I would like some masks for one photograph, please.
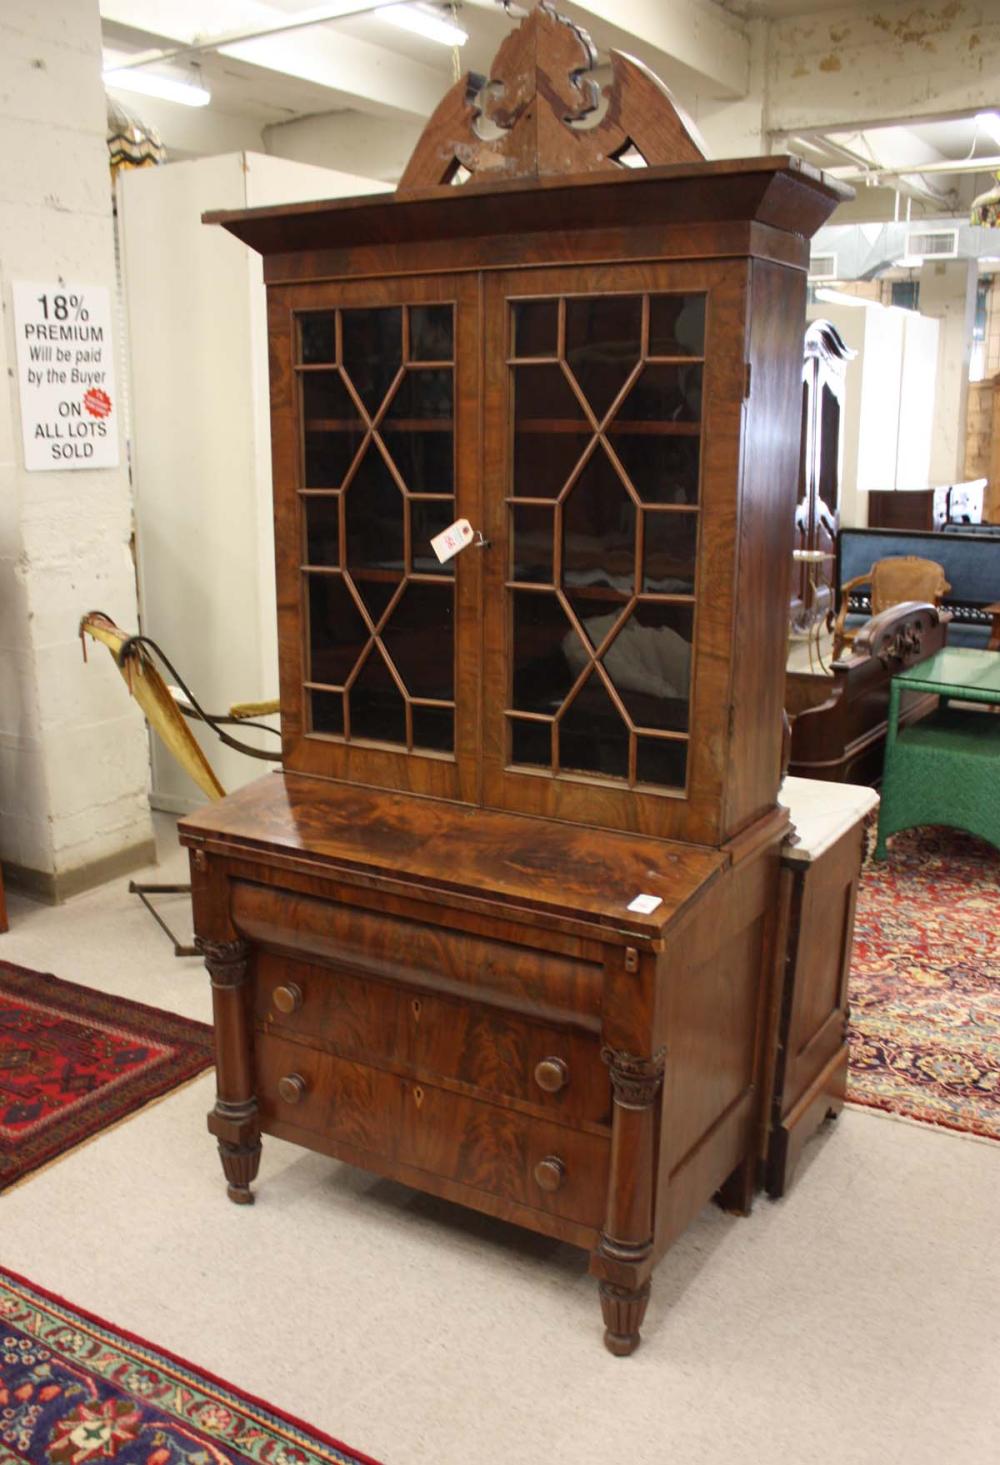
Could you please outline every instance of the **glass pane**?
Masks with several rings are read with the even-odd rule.
[[[630,433],[625,424],[612,423],[611,446],[643,502],[663,504],[697,504],[699,495],[699,472],[700,442],[697,435],[678,436],[670,434]]]
[[[599,444],[569,492],[563,506],[563,556],[562,581],[565,586],[608,586],[630,594],[634,583],[636,508],[603,447]]]
[[[551,735],[552,723],[546,722],[542,723],[511,718],[511,763],[519,765],[529,765],[551,768]]]
[[[604,656],[604,666],[636,726],[685,732],[688,728],[693,624],[693,607],[640,602],[636,606]]]
[[[343,693],[311,692],[309,696],[311,712],[311,731],[342,736],[344,727],[343,704]]]
[[[449,708],[435,708],[414,706],[412,710],[414,746],[441,752],[452,752],[454,747],[454,711]]]
[[[410,583],[382,633],[385,647],[411,696],[440,700],[451,700],[454,695],[454,586],[448,582],[440,584]]]
[[[411,361],[450,361],[453,357],[453,307],[449,304],[437,305],[411,306],[409,313],[410,338],[409,345]]]
[[[700,419],[701,403],[702,368],[700,364],[651,364],[646,366],[630,391],[617,415],[617,421],[660,423],[665,422],[696,422]]]
[[[304,364],[335,362],[335,317],[333,312],[308,312],[299,316],[300,330],[300,359]]]
[[[667,787],[683,788],[686,780],[687,743],[683,741],[650,738],[640,736],[637,740],[637,782],[652,783]]]
[[[402,312],[400,307],[379,309],[358,309],[341,311],[343,365],[370,414],[374,415],[384,399],[402,362]]]
[[[558,300],[518,301],[513,305],[514,339],[513,354],[518,357],[555,357],[557,353],[558,329]]]
[[[704,352],[705,310],[706,295],[702,294],[690,295],[667,295],[650,296],[650,313],[649,356],[702,356]]]
[[[513,595],[513,706],[520,710],[552,714],[560,707],[567,693],[588,660],[587,654],[554,593],[515,591]]]
[[[376,445],[372,441],[345,491],[346,565],[352,572],[370,613],[381,613],[404,573],[404,500]]]
[[[553,554],[554,510],[543,507],[515,505],[511,508],[513,547],[512,578],[523,583],[553,583]]]
[[[305,477],[303,486],[309,488],[339,487],[360,447],[365,431],[356,408],[339,373],[335,371],[301,374],[302,408],[305,421]]]
[[[327,567],[339,566],[339,496],[327,498],[312,498],[303,500],[306,525],[306,560],[308,564]]]
[[[452,427],[453,395],[453,375],[451,369],[407,372],[395,394],[381,427],[385,443],[411,493],[452,493],[454,486],[454,439]]]
[[[566,359],[592,408],[599,419],[604,416],[641,357],[642,297],[598,296],[569,299],[566,305]]]
[[[310,659],[309,680],[335,686],[344,685],[369,637],[363,619],[342,577],[334,574],[307,575]]]
[[[594,671],[588,679],[559,723],[559,757],[561,769],[602,774],[625,779],[628,773],[629,732],[598,675]]]
[[[377,647],[373,648],[349,694],[351,737],[406,744],[405,703]]]
[[[673,594],[692,594],[694,589],[698,524],[698,514],[647,511],[644,515],[644,554],[642,589],[644,593]]]
[[[431,547],[430,540],[452,524],[455,518],[454,500],[423,500],[410,498],[408,502],[411,519],[411,539],[412,567],[415,572],[449,576],[454,576],[455,559],[451,559],[442,564]]]
[[[416,421],[422,424],[437,421],[451,422],[453,411],[452,368],[435,369],[408,369],[394,394],[387,415],[387,422]]]
[[[519,497],[556,498],[593,437],[582,408],[559,365],[514,367],[515,415],[514,465],[513,494]]]
[[[581,624],[586,636],[596,650],[613,626],[618,622],[631,599],[626,593],[619,593],[600,587],[583,587],[567,592],[567,598]]]

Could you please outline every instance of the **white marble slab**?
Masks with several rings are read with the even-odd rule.
[[[817,858],[879,803],[877,791],[869,787],[788,776],[779,794],[779,802],[789,809],[798,842],[787,845],[783,851],[784,861],[807,863]]]

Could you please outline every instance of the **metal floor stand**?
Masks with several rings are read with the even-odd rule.
[[[139,884],[131,880],[128,887],[129,892],[137,895],[145,907],[172,942],[175,956],[180,957],[198,956],[198,949],[192,944],[183,944],[179,942],[173,932],[147,897],[151,895],[186,894],[190,897],[192,888],[190,884]]]

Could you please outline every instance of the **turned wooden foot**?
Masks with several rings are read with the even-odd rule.
[[[220,1140],[218,1146],[221,1162],[227,1182],[227,1196],[235,1204],[245,1205],[253,1204],[255,1198],[250,1187],[258,1172],[262,1147],[260,1141],[248,1144],[236,1144]]]
[[[619,1357],[629,1356],[638,1348],[640,1341],[640,1331],[650,1296],[650,1284],[648,1280],[644,1285],[635,1291],[606,1282],[600,1282],[599,1291],[603,1318],[605,1325],[604,1344],[612,1354]]]

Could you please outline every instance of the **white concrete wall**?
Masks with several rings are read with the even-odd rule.
[[[260,257],[221,228],[202,225],[201,212],[372,192],[385,186],[374,181],[254,153],[241,153],[132,172],[121,180],[120,221],[130,344],[132,425],[142,628],[161,645],[207,710],[223,711],[233,702],[273,698],[278,692],[265,298]],[[153,743],[153,801],[155,806],[182,812],[204,803],[204,797],[157,740]],[[224,787],[230,790],[262,774],[267,767],[195,729]]]
[[[920,271],[920,312],[939,321],[938,385],[933,408],[933,443],[931,471],[934,482],[941,485],[963,480],[970,362],[979,270],[975,260],[925,262]]]
[[[148,855],[151,829],[147,798],[148,750],[143,721],[104,650],[84,667],[76,631],[81,612],[99,606],[129,626],[136,618],[135,574],[131,556],[131,495],[122,447],[122,468],[28,473],[23,469],[10,287],[16,280],[78,282],[115,288],[111,203],[97,0],[5,0],[0,15],[0,268],[4,319],[0,340],[0,856],[30,873],[50,895],[85,879],[84,870],[99,863]]]
[[[809,319],[829,318],[856,356],[847,364],[843,425],[844,450],[840,513],[843,527],[866,526],[869,491],[931,487],[930,463],[938,342],[938,323],[909,311],[872,305],[851,306],[820,302],[808,309]]]

